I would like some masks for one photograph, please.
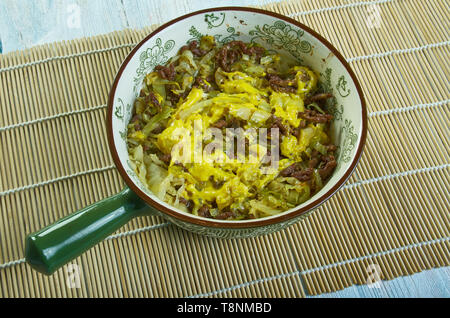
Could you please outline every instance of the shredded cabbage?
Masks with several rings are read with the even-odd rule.
[[[308,105],[303,103],[319,89],[318,74],[306,66],[290,65],[277,54],[272,54],[257,45],[233,41],[225,48],[217,43],[213,36],[203,36],[200,40],[188,44],[164,66],[146,75],[142,89],[134,104],[133,115],[128,127],[127,140],[131,167],[141,181],[160,199],[184,211],[210,218],[239,220],[276,215],[303,203],[323,187],[327,179],[321,177],[324,157],[331,161],[333,153],[330,149],[329,123],[304,119],[303,113],[313,116],[326,114],[319,101]],[[271,128],[279,128],[279,149],[269,144],[253,144],[257,138],[250,131],[265,127],[270,139],[274,139],[270,132]],[[226,142],[234,139],[244,145],[244,153],[236,153],[239,146],[229,147]],[[276,150],[281,157],[275,166],[269,165],[271,160],[265,162]],[[179,147],[181,140],[192,152],[185,156],[185,149]],[[226,136],[221,144],[214,136],[219,132]]]

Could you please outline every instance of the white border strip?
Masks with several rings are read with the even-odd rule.
[[[365,184],[376,182],[393,178],[415,174],[423,172],[427,172],[444,169],[450,167],[450,164],[445,164],[443,165],[437,166],[407,171],[379,177],[366,180],[360,181],[344,186],[343,188],[349,188],[359,186]],[[137,229],[131,231],[120,233],[107,237],[106,240],[108,240],[135,234],[155,229],[169,225],[171,223],[163,223],[154,225]],[[111,169],[108,167],[100,169],[95,169],[81,173],[76,174],[59,178],[57,179],[66,179],[76,175],[76,176],[85,174],[93,172],[101,171]],[[4,264],[0,264],[0,269],[10,266],[22,263],[25,259],[19,259],[21,260],[12,261]],[[284,274],[280,276],[275,276],[271,279],[273,279],[290,276],[293,274]],[[318,269],[315,269],[302,272],[306,274],[311,271],[320,270]],[[363,257],[372,257],[377,254],[373,254]],[[428,241],[424,243],[431,242],[435,242],[433,241]],[[27,188],[31,188],[31,186],[27,186]],[[16,189],[22,189],[26,187],[24,187]],[[333,265],[325,265],[329,266],[333,267]],[[450,238],[445,238],[446,241]],[[395,250],[388,250],[391,251],[397,251]],[[407,245],[413,247],[413,245]],[[337,264],[342,264],[340,263],[334,263]],[[48,184],[49,182],[44,183]]]
[[[22,127],[33,124],[38,123],[44,122],[49,120],[68,116],[76,114],[79,114],[93,111],[105,108],[108,106],[105,103],[104,105],[94,106],[94,107],[71,111],[50,116],[44,117],[29,121],[19,123],[6,126],[2,127],[0,127],[0,132],[13,129],[15,128]]]
[[[3,68],[0,68],[0,73],[19,69],[53,61],[61,60],[90,55],[90,54],[106,52],[122,48],[134,48],[138,43],[127,43],[125,44],[119,45],[106,48],[65,55],[63,56],[56,56],[44,59]],[[399,49],[363,56],[359,56],[347,59],[347,62],[352,63],[350,62],[373,58],[377,58],[392,55],[392,54],[409,53],[426,49],[448,45],[450,41],[436,43],[428,44],[422,46],[404,49]],[[370,5],[382,4],[383,3],[392,2],[395,0],[377,0],[379,1],[360,2],[331,7],[324,8],[301,12],[289,15],[291,17],[336,10],[346,8]]]
[[[351,259],[330,264],[306,270],[302,271],[296,271],[292,272],[269,277],[263,278],[240,284],[218,290],[206,293],[190,296],[187,298],[192,298],[207,297],[231,291],[263,282],[266,282],[282,278],[305,275],[318,271],[336,267],[352,263],[385,255],[406,250],[413,248],[416,248],[428,245],[442,243],[440,242],[450,241],[450,237],[442,238],[418,243],[414,243],[409,245],[403,246],[389,250],[375,253]]]
[[[421,173],[428,172],[445,169],[450,167],[450,164],[442,164],[444,165],[440,165],[431,167],[422,168],[420,169],[408,170],[403,172],[386,175],[374,178],[359,181],[346,185],[345,185],[341,188],[345,189],[352,188],[367,184],[373,183],[390,179],[394,178],[407,176],[416,174]]]
[[[0,264],[0,269],[2,269],[17,265],[24,263],[26,262],[25,258],[21,258],[23,259],[20,259],[12,261],[2,264]]]
[[[144,232],[151,231],[155,229],[162,228],[167,226],[171,224],[171,223],[166,222],[164,223],[156,224],[154,225],[136,229],[111,235],[106,238],[105,241],[114,239],[133,235]],[[21,264],[26,262],[25,258],[21,258],[23,259],[20,259],[2,264],[0,264],[0,269],[2,269],[13,266]]]
[[[444,105],[450,103],[450,99],[446,100],[424,104],[419,104],[411,106],[390,109],[379,111],[369,113],[369,117],[372,117],[384,115],[389,115],[395,113],[401,113],[409,111],[415,111],[413,110],[432,108]]]
[[[123,44],[124,45],[115,46],[103,49],[88,51],[81,53],[71,54],[63,56],[57,56],[28,63],[20,64],[9,67],[4,68],[0,68],[0,73],[19,69],[23,68],[53,61],[68,59],[75,57],[79,57],[101,52],[106,52],[121,48],[128,47],[132,48],[138,45],[133,43]],[[358,56],[345,59],[349,63],[356,61],[369,59],[374,58],[378,58],[388,56],[395,54],[410,53],[443,46],[449,45],[450,41],[443,41],[445,42],[440,42],[428,44],[416,47],[403,49],[397,49],[380,53],[376,53],[368,55]]]
[[[103,167],[101,168],[97,168],[80,172],[64,176],[37,183],[24,186],[0,192],[0,197],[4,196],[18,192],[46,185],[60,181],[66,180],[75,177],[86,175],[91,173],[102,172],[115,169],[116,168],[115,164],[110,166]]]
[[[365,6],[368,6],[382,4],[396,1],[394,0],[379,0],[375,1],[364,1],[352,3],[341,5],[330,7],[321,8],[317,9],[289,14],[288,16],[291,17],[295,17],[307,15],[317,13],[340,10],[342,9],[349,8]]]
[[[115,169],[116,167],[113,165],[105,167],[93,169],[72,174],[52,179],[46,181],[28,185],[0,192],[0,197],[26,190],[31,189],[42,186],[69,179],[75,177],[86,175],[91,173],[102,172]],[[419,173],[441,170],[450,167],[450,164],[445,164],[441,165],[428,167],[400,172],[360,181],[345,185],[341,188],[344,189],[351,188],[366,184],[391,179],[393,178],[411,175]]]
[[[79,114],[93,111],[105,108],[108,106],[104,104],[102,105],[96,106],[89,108],[67,112],[45,117],[40,118],[33,120],[10,125],[2,127],[0,127],[0,132],[20,127],[24,127],[32,124],[41,123],[50,120],[64,117],[76,114]],[[389,115],[395,113],[400,113],[419,109],[423,109],[432,108],[444,105],[450,103],[450,99],[439,101],[430,103],[420,104],[410,106],[379,111],[369,113],[368,116],[371,117],[383,115]]]
[[[363,56],[359,56],[351,58],[346,59],[349,63],[361,60],[365,60],[375,58],[379,58],[397,54],[411,53],[433,48],[450,45],[450,41],[443,41],[445,42],[440,42],[436,43],[428,44],[422,46],[405,49],[398,49],[385,52],[381,53],[377,53]]]
[[[164,223],[162,223],[153,225],[124,232],[108,236],[105,240],[110,240],[119,238],[133,235],[149,231],[160,228],[165,227],[171,224],[172,223],[166,222]]]
[[[49,62],[53,61],[69,59],[75,57],[79,57],[86,56],[91,54],[108,52],[116,49],[127,48],[133,48],[138,44],[132,43],[127,43],[125,44],[119,45],[106,48],[87,51],[65,55],[61,55],[43,59],[27,63],[20,64],[4,68],[0,68],[0,73],[19,69],[40,64]]]

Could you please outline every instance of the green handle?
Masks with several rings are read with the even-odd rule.
[[[27,263],[36,270],[47,275],[50,275],[62,266],[78,256],[114,232],[135,217],[147,213],[151,212],[151,208],[132,191],[126,187],[122,192],[85,208],[70,215],[39,231],[27,236],[25,250],[25,255]]]

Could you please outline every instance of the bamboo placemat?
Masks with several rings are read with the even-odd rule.
[[[449,11],[447,1],[387,0],[364,2],[323,1],[293,1],[269,6],[270,10],[291,16],[321,33],[347,58],[363,86],[370,114],[367,144],[359,166],[344,188],[306,220],[275,234],[250,239],[222,240],[195,235],[168,224],[162,218],[152,217],[137,219],[74,261],[80,272],[80,288],[68,288],[67,281],[70,276],[67,266],[48,278],[36,272],[24,263],[24,236],[66,215],[121,190],[124,184],[115,169],[108,150],[104,122],[108,92],[119,65],[136,43],[153,29],[126,31],[68,42],[51,44],[0,56],[0,297],[107,297],[130,296],[301,297],[339,290],[348,286],[368,283],[369,264],[379,264],[382,278],[387,280],[432,268],[449,265],[449,50]],[[367,28],[368,16],[378,12],[381,19],[379,28]]]

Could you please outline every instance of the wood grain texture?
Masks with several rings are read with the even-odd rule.
[[[0,37],[4,53],[10,52],[52,42],[75,39],[108,33],[126,28],[139,29],[152,25],[161,24],[186,13],[210,7],[227,6],[255,6],[269,4],[272,0],[216,0],[212,1],[192,0],[99,0],[92,1],[83,0],[0,0]],[[80,23],[75,23],[78,19]]]

